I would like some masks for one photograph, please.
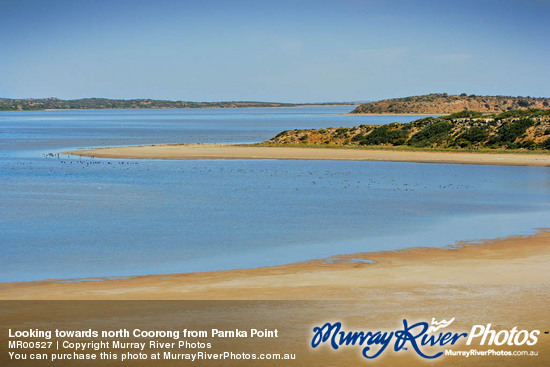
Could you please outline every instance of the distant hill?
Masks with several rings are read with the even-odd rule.
[[[473,111],[464,111],[445,116],[424,118],[408,123],[394,123],[383,125],[361,125],[357,127],[347,128],[343,127],[335,128],[284,131],[262,145],[325,146],[376,146],[380,147],[401,146],[415,148],[468,149],[507,149],[550,150],[550,110],[532,109],[528,110],[515,110],[489,115]]]
[[[468,95],[464,93],[460,95],[449,95],[445,93],[441,94],[431,94],[419,96],[414,96],[402,98],[389,99],[363,104],[358,107],[350,113],[385,114],[394,113],[435,114],[446,114],[459,112],[465,110],[470,110],[489,113],[502,112],[513,110],[533,108],[544,109],[550,108],[550,98],[519,97],[501,96],[484,96]]]
[[[251,107],[290,107],[297,106],[296,104],[263,102],[243,102],[239,101],[231,102],[198,102],[176,101],[163,100],[141,99],[122,100],[116,99],[94,98],[89,98],[70,100],[64,100],[55,98],[33,99],[16,99],[0,98],[0,111],[14,111],[35,110],[58,109],[142,109],[165,108],[228,108]]]

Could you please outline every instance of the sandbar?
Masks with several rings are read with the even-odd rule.
[[[151,145],[101,148],[68,152],[65,154],[103,158],[156,159],[175,159],[186,160],[209,159],[266,159],[289,160],[333,160],[356,161],[387,161],[464,164],[527,166],[535,166],[550,167],[550,154],[538,153],[486,153],[458,152],[424,151],[330,148],[296,147],[263,146],[247,145],[209,144],[171,144],[169,145]]]

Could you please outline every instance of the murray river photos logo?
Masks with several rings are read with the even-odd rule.
[[[405,318],[403,322],[403,328],[392,331],[344,331],[341,322],[326,323],[322,326],[313,327],[313,336],[311,342],[311,347],[316,348],[323,344],[327,344],[335,350],[345,347],[353,346],[360,347],[362,356],[368,359],[373,359],[378,357],[387,349],[392,347],[395,352],[412,349],[420,356],[427,359],[433,359],[444,355],[443,351],[433,352],[433,347],[440,347],[451,346],[464,340],[466,345],[477,345],[500,346],[504,345],[515,346],[527,345],[532,346],[536,344],[538,340],[539,330],[518,330],[517,326],[509,330],[494,330],[490,324],[482,325],[473,325],[469,333],[463,332],[453,332],[442,330],[452,324],[455,318],[438,321],[432,319],[431,325],[426,322],[409,323]],[[429,347],[431,352],[425,350]]]

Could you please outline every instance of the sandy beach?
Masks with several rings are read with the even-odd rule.
[[[367,362],[354,347],[337,353],[327,348],[313,351],[307,343],[312,326],[335,318],[355,328],[384,329],[398,327],[402,320],[456,319],[453,325],[454,330],[469,331],[472,325],[490,323],[500,330],[518,326],[522,329],[542,331],[535,347],[508,347],[499,349],[538,351],[539,357],[444,357],[429,364],[435,366],[540,366],[550,362],[550,341],[548,320],[550,285],[550,231],[543,231],[530,237],[513,237],[476,244],[464,244],[451,248],[417,248],[399,251],[354,254],[275,267],[201,273],[140,276],[129,279],[67,282],[51,281],[0,283],[0,299],[5,300],[33,300],[28,303],[3,303],[2,324],[17,329],[36,321],[41,327],[84,328],[127,327],[134,324],[151,328],[172,327],[186,321],[183,327],[241,327],[245,325],[278,327],[285,331],[287,336],[264,347],[284,351],[295,351],[299,356],[299,361],[285,365],[314,366],[321,360],[333,366],[353,365]],[[412,353],[395,353],[390,351],[380,360],[367,361],[372,366],[424,366],[427,362]],[[127,300],[116,302],[81,302],[77,308],[71,303],[39,303],[38,300]],[[141,302],[137,300],[202,300],[194,303]],[[463,343],[452,348],[465,351],[471,349]],[[236,342],[226,348],[242,349],[243,345]],[[477,350],[487,350],[495,347],[477,345]],[[368,264],[361,259],[375,261]],[[216,300],[210,304],[204,300]]]
[[[506,295],[515,298],[521,295],[524,305],[511,304],[511,309],[501,310],[513,315],[513,308],[526,307],[524,302],[531,302],[530,310],[548,311],[548,303],[542,296],[550,291],[550,231],[543,231],[528,237],[513,237],[476,244],[465,244],[451,248],[416,248],[404,250],[345,255],[282,266],[226,271],[180,274],[139,276],[129,279],[115,279],[100,281],[60,282],[55,280],[6,283],[1,284],[0,299],[46,299],[50,300],[73,299],[198,299],[233,300],[237,299],[260,300],[303,300],[358,299],[367,298],[382,305],[393,302],[396,293],[402,297],[421,300],[435,291],[444,304],[459,299],[465,306],[473,302],[486,301]],[[373,260],[373,264],[356,259]]]
[[[550,166],[550,154],[485,153],[439,152],[362,149],[320,148],[290,147],[273,147],[242,145],[229,145],[191,144],[189,145],[154,145],[119,147],[101,148],[68,152],[64,154],[105,158],[169,159],[270,159],[293,160],[348,160],[416,162],[439,163],[474,164],[526,166]]]

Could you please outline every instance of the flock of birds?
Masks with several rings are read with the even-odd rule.
[[[257,183],[263,181],[264,177],[268,179],[266,188],[271,189],[276,188],[275,181],[280,180],[287,183],[287,189],[292,185],[295,191],[306,189],[309,190],[317,188],[322,189],[367,190],[377,190],[399,192],[414,192],[418,190],[468,190],[470,185],[464,184],[455,184],[451,183],[445,184],[436,183],[429,185],[425,181],[408,183],[400,179],[384,179],[368,177],[368,171],[361,172],[358,177],[363,179],[354,179],[350,178],[357,171],[345,170],[314,170],[291,170],[276,168],[248,168],[216,167],[198,166],[194,160],[195,165],[189,167],[189,161],[180,161],[188,164],[171,166],[170,171],[184,174],[186,170],[196,174],[206,174],[213,175],[213,179],[218,179],[218,174],[229,175],[247,175],[258,178],[252,181]],[[96,166],[121,168],[125,165],[125,170],[129,170],[133,166],[143,166],[143,170],[148,172],[167,168],[158,168],[149,161],[115,159],[117,160],[101,159],[93,157],[80,157],[76,158],[71,156],[62,157],[59,153],[46,153],[43,157],[57,160],[59,164],[77,166],[84,168]],[[247,186],[233,189],[236,191],[254,189],[254,187]],[[342,177],[335,182],[334,177]],[[54,167],[50,169],[51,173],[55,171]]]

